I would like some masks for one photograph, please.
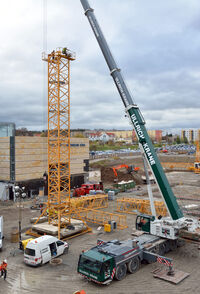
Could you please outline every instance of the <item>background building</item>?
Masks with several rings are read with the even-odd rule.
[[[89,138],[90,141],[94,141],[98,140],[107,142],[108,141],[110,140],[115,141],[132,141],[133,139],[133,131],[131,130],[92,130],[88,130],[85,132],[85,136]]]
[[[85,131],[84,135],[89,138],[90,141],[97,141],[97,140],[106,142],[110,140],[115,141],[124,141],[129,143],[136,142],[137,140],[136,135],[134,130],[108,130],[104,131],[100,130],[96,131],[86,130],[88,131]],[[148,133],[154,143],[155,142],[160,143],[162,140],[162,130],[148,130]]]
[[[44,185],[43,176],[44,172],[48,171],[47,154],[47,137],[40,137],[18,136],[16,137],[4,137],[0,138],[0,181],[10,185],[15,182],[21,183],[26,186],[31,195],[31,190],[39,190]],[[87,180],[89,169],[89,140],[86,138],[71,138],[70,154],[71,158],[70,168],[71,174],[71,187],[79,186]],[[13,199],[12,191],[9,191],[9,199]]]
[[[163,137],[162,130],[147,130],[149,136],[153,142],[154,143],[160,143],[162,140],[162,135]],[[135,131],[133,131],[133,136],[135,142],[137,140],[136,136]]]
[[[133,131],[131,130],[115,130],[111,132],[115,135],[117,141],[118,140],[126,140],[124,141],[129,140],[131,139],[132,141],[133,135]]]
[[[191,143],[196,141],[200,141],[200,129],[184,129],[182,130],[181,131],[181,140],[184,140],[184,138],[187,138],[188,142]]]
[[[102,131],[103,132],[98,131],[100,132],[93,133],[89,133],[88,136],[89,140],[91,141],[95,141],[99,140],[97,141],[107,142],[111,140],[112,141],[113,141],[117,138],[115,138],[115,134],[113,133]]]

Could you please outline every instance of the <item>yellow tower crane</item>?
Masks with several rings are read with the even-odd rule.
[[[107,214],[105,217],[106,212],[99,212],[93,209],[106,207],[108,195],[99,195],[85,198],[78,201],[70,201],[70,61],[75,60],[75,53],[65,48],[59,48],[46,55],[44,52],[42,59],[48,63],[48,200],[41,214],[34,223],[33,227],[25,233],[37,237],[42,233],[46,233],[56,235],[60,239],[64,237],[72,238],[66,235],[66,228],[75,226],[79,227],[76,232],[74,231],[72,235],[75,236],[91,231],[84,220],[89,220],[90,222],[101,223],[107,219],[112,220],[116,216],[113,214]],[[38,228],[39,223],[46,214],[48,215],[48,224]],[[121,228],[128,227],[123,224],[124,216],[119,216],[118,226]]]
[[[48,64],[48,200],[47,205],[48,219],[48,223],[58,225],[58,237],[60,240],[60,229],[68,223],[70,223],[70,212],[67,217],[64,217],[66,210],[70,211],[70,61],[75,60],[75,53],[65,48],[58,48],[46,56],[44,54],[43,58]]]

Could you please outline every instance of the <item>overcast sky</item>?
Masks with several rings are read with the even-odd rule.
[[[0,122],[15,122],[17,127],[26,127],[30,129],[44,129],[47,121],[47,94],[46,65],[41,59],[41,55],[44,48],[49,54],[54,48],[66,46],[76,52],[76,60],[71,63],[71,128],[84,128],[131,129],[129,122],[124,116],[124,107],[110,75],[107,67],[79,0],[8,0],[1,2],[0,17],[0,99],[1,103],[0,112]],[[121,70],[135,101],[139,106],[145,119],[148,129],[200,128],[200,11],[200,0],[170,0],[166,1],[156,0],[89,0],[90,5],[95,9],[95,13],[118,65]],[[47,2],[47,10],[43,9],[45,1]],[[44,34],[45,23],[47,27],[47,34]]]

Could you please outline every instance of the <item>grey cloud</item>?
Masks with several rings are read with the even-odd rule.
[[[44,89],[47,96],[47,87],[44,66],[41,57],[43,48],[48,52],[60,46],[66,46],[75,51],[77,55],[77,60],[71,63],[71,127],[99,128],[130,128],[128,121],[124,116],[124,108],[110,75],[106,64],[83,11],[80,2],[71,0],[47,1],[48,12],[47,43],[47,49],[43,44],[42,30],[43,26],[42,11],[42,3],[37,1],[28,1],[22,0],[18,2],[10,0],[15,10],[2,19],[3,23],[0,27],[0,32],[4,41],[0,47],[0,98],[1,104],[0,113],[1,121],[14,121],[19,126],[27,126],[31,128],[43,129],[46,124],[47,110],[47,100],[44,96]],[[148,1],[124,0],[88,0],[95,12],[117,62],[123,73],[135,100],[141,108],[147,123],[147,128],[166,128],[199,127],[199,117],[200,101],[199,97],[200,81],[199,51],[200,47],[199,26],[199,17],[200,3],[196,0],[184,0],[164,1],[156,0]],[[9,5],[5,1],[1,8],[5,13],[9,13]]]

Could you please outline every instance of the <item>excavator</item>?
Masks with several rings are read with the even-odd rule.
[[[94,11],[90,6],[87,0],[80,0],[87,18],[102,52],[109,69],[111,77],[112,77],[125,108],[125,110],[135,131],[139,144],[142,155],[147,163],[154,177],[164,202],[168,211],[168,217],[162,218],[153,215],[153,217],[148,215],[138,216],[137,223],[136,222],[137,227],[146,231],[148,230],[149,234],[172,240],[177,240],[179,236],[188,238],[193,240],[200,241],[200,221],[194,218],[184,217],[183,213],[177,201],[155,151],[152,143],[145,126],[145,121],[138,106],[134,101],[122,75],[121,70],[117,65],[113,57],[106,40],[95,16]]]
[[[120,169],[124,168],[124,167],[126,168],[128,173],[131,174],[133,172],[137,172],[141,169],[138,167],[136,167],[132,165],[129,166],[125,164],[121,164],[123,165],[119,165],[112,167],[114,174],[116,177],[117,179],[118,177],[117,170]]]

